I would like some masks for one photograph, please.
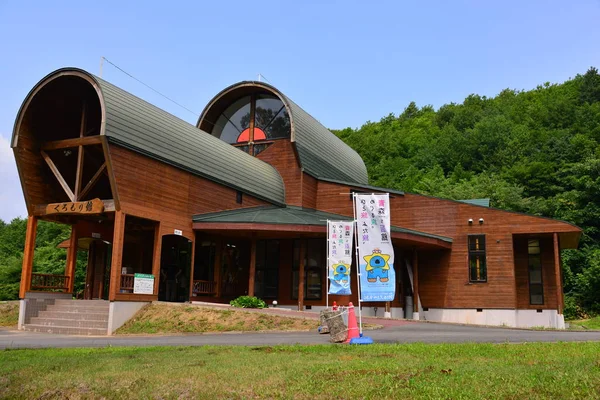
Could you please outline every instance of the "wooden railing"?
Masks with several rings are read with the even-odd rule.
[[[212,281],[200,280],[194,280],[193,283],[193,294],[196,295],[211,295],[216,293],[216,282]]]
[[[132,293],[134,288],[134,274],[122,274],[121,277],[120,283],[120,287],[121,293],[126,292]]]
[[[31,290],[50,291],[58,291],[67,292],[69,289],[69,277],[64,275],[43,274],[37,273],[31,273]]]

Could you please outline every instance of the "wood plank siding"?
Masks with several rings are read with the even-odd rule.
[[[161,236],[165,234],[173,234],[174,229],[183,230],[183,236],[193,240],[192,223],[192,215],[238,208],[252,207],[269,204],[244,193],[241,204],[236,203],[237,191],[166,164],[115,145],[109,145],[109,149],[121,205],[121,211],[126,214],[161,222]]]
[[[533,234],[558,232],[575,234],[578,228],[560,221],[466,204],[459,202],[406,193],[405,195],[392,195],[390,202],[392,225],[453,238],[452,251],[439,253],[419,252],[419,288],[423,307],[466,308],[516,308],[519,295],[515,283],[515,273],[513,251],[513,234]],[[317,208],[322,211],[352,216],[352,202],[347,194],[353,187],[329,182],[318,181]],[[469,283],[467,239],[470,234],[486,234],[487,283]],[[549,276],[554,272],[552,240],[548,244],[544,242],[543,249],[545,307],[556,309],[556,279]],[[517,306],[527,308],[541,308],[526,306],[520,299]],[[468,219],[473,219],[473,224],[469,226]],[[353,188],[360,191],[367,191],[361,188]],[[485,221],[479,225],[480,217]]]

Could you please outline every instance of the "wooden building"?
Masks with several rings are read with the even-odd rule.
[[[564,327],[560,249],[577,247],[582,230],[566,222],[490,208],[485,201],[453,201],[370,186],[365,165],[358,154],[277,89],[262,82],[242,82],[224,89],[206,106],[195,127],[84,70],[64,67],[43,78],[27,96],[16,118],[12,143],[29,215],[20,291],[21,309],[20,326],[52,325],[41,313],[51,306],[76,307],[65,299],[75,296],[96,302],[77,302],[76,308],[93,307],[109,310],[107,333],[112,332],[147,301],[188,301],[227,302],[240,295],[254,295],[281,306],[317,311],[325,306],[327,272],[325,231],[327,219],[352,219],[352,193],[390,192],[392,232],[398,282],[396,299],[388,305],[393,317],[495,325]],[[41,275],[32,270],[37,225],[39,219],[68,224],[72,227],[64,275]],[[88,252],[86,288],[82,293],[73,293],[77,250]],[[382,316],[386,303],[364,303],[363,313]],[[357,300],[355,287],[352,296],[331,298],[341,303]],[[80,331],[88,325],[70,323]]]

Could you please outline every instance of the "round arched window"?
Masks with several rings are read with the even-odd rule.
[[[270,140],[290,137],[290,118],[285,106],[279,98],[269,94],[257,94],[243,97],[231,104],[218,118],[212,131],[213,135],[228,143],[233,144],[245,151],[255,155],[266,148]]]

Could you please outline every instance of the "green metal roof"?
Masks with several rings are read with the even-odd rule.
[[[193,215],[193,222],[230,223],[245,223],[268,224],[291,225],[303,225],[326,226],[326,220],[333,220],[352,221],[351,217],[293,206],[282,207],[268,206],[260,206],[212,213]],[[452,238],[427,233],[399,227],[393,225],[391,228],[392,232],[406,233],[429,238],[438,239],[448,243],[452,243]]]
[[[48,80],[60,75],[83,74],[96,84],[101,97],[100,102],[103,106],[103,125],[100,132],[108,137],[108,141],[219,183],[247,193],[261,199],[277,204],[285,204],[285,190],[282,178],[274,167],[259,160],[157,107],[110,83],[83,70],[75,68],[64,68],[53,72],[43,79],[32,91]]]
[[[368,184],[368,176],[366,167],[360,155],[314,118],[286,96],[281,94],[286,99],[292,123],[292,133],[291,140],[295,143],[301,165],[307,173],[319,178],[337,179],[337,180],[354,182],[362,184]]]
[[[315,177],[333,179],[363,184],[368,184],[368,177],[366,167],[360,155],[290,99],[273,86],[263,82],[243,81],[230,86],[218,93],[207,105],[198,121],[197,126],[201,126],[206,115],[213,106],[217,103],[219,98],[237,89],[252,87],[265,90],[279,97],[286,107],[290,117],[291,131],[291,141],[295,146],[301,167],[308,173]]]
[[[476,199],[458,200],[458,201],[469,204],[481,206],[486,207],[490,207],[490,200],[489,198],[486,198],[482,199]]]
[[[403,191],[392,189],[379,187],[363,184],[359,184],[351,182],[337,180],[325,178],[321,178],[315,177],[322,181],[349,186],[358,187],[356,188],[364,189],[372,191],[376,193],[387,193],[399,195],[404,195]]]

